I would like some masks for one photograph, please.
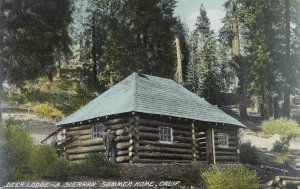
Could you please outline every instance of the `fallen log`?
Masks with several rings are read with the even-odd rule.
[[[282,183],[283,186],[287,186],[291,185],[300,186],[300,181],[288,180],[283,180]]]
[[[279,182],[279,181],[284,180],[285,180],[300,181],[300,177],[285,176],[277,176],[276,175],[275,180]]]
[[[267,169],[275,171],[280,172],[288,173],[290,171],[283,169],[277,168],[266,165],[261,165],[262,170],[263,169]]]

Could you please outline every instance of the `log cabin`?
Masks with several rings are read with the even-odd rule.
[[[237,120],[188,90],[181,85],[172,80],[143,74],[133,73],[132,74],[105,92],[100,95],[80,109],[56,124],[60,130],[64,131],[65,139],[61,144],[64,157],[70,161],[79,162],[83,160],[91,153],[105,153],[103,142],[104,131],[109,128],[116,134],[116,162],[121,163],[185,163],[197,161],[203,161],[209,163],[233,163],[238,161],[238,131],[245,126]]]

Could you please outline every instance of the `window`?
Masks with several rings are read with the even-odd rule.
[[[159,134],[160,138],[160,142],[170,142],[170,144],[173,140],[173,133],[172,128],[166,127],[160,127],[160,131]]]
[[[94,140],[99,138],[103,138],[103,127],[105,126],[101,125],[96,125],[98,126],[93,126],[91,129],[92,135],[92,139]]]
[[[224,133],[218,133],[218,146],[223,147],[228,147],[228,134]]]

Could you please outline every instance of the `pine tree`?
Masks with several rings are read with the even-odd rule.
[[[200,16],[197,17],[196,28],[193,34],[192,41],[190,45],[191,49],[192,57],[190,62],[188,66],[188,77],[190,85],[192,91],[197,91],[202,96],[210,103],[220,105],[221,86],[220,85],[221,81],[219,76],[220,72],[220,65],[218,61],[217,54],[218,46],[213,32],[210,28],[210,23],[206,11],[201,4],[200,12]]]

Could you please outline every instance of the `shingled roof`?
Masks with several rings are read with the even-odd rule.
[[[216,107],[210,104],[206,101],[183,87],[172,80],[148,75],[138,75],[137,73],[133,73],[110,89],[100,95],[83,107],[69,116],[65,118],[56,124],[57,126],[62,125],[84,121],[100,117],[130,112],[136,112],[162,115],[208,122],[221,123],[245,127],[243,124]]]

